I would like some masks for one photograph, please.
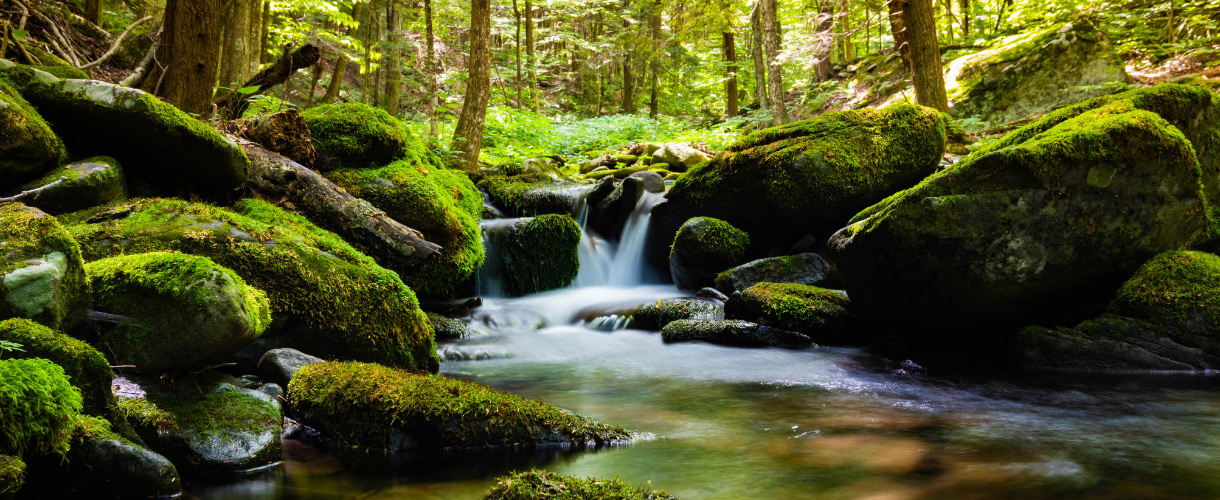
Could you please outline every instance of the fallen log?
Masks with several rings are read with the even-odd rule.
[[[398,270],[413,270],[426,259],[439,255],[442,247],[426,240],[421,233],[392,219],[384,212],[364,200],[354,197],[314,171],[248,140],[232,137],[245,151],[251,161],[250,177],[241,190],[272,200],[286,200],[321,227],[336,233],[386,267]]]
[[[239,87],[212,102],[223,119],[230,120],[240,118],[248,106],[250,97],[264,93],[274,87],[285,82],[296,70],[310,66],[316,63],[321,58],[321,50],[311,44],[307,44],[294,51],[285,49],[284,55],[271,66],[261,71]],[[258,87],[251,92],[242,92],[243,89],[248,89],[253,87]]]
[[[317,155],[313,147],[309,130],[299,112],[294,107],[284,111],[228,122],[232,127],[226,127],[229,131],[258,143],[265,148],[288,158],[312,169]]]

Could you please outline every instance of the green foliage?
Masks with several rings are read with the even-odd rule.
[[[114,416],[113,406],[114,400],[111,390],[113,374],[105,357],[97,350],[86,343],[26,319],[13,318],[0,322],[0,344],[10,344],[23,346],[19,353],[12,353],[14,358],[44,358],[59,365],[75,387],[81,391],[85,412],[109,418]]]
[[[62,368],[48,360],[37,358],[0,360],[0,454],[17,456],[57,454],[63,456],[69,448],[69,438],[76,419],[82,409],[82,400],[79,390],[71,386]]]
[[[590,477],[565,476],[537,469],[531,469],[523,471],[516,471],[504,477],[498,478],[483,500],[584,500],[588,499],[611,500],[671,500],[676,498],[662,491],[651,489],[651,481],[642,486],[633,486],[618,478],[609,480]]]

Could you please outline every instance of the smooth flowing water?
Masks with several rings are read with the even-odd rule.
[[[294,441],[285,441],[285,461],[277,468],[237,480],[188,485],[190,495],[202,498],[380,498],[477,499],[497,475],[532,465],[565,474],[614,477],[663,489],[684,499],[922,498],[1220,498],[1220,393],[1214,376],[1126,378],[1104,377],[972,378],[929,375],[911,361],[878,359],[853,349],[819,348],[800,350],[730,348],[698,343],[664,345],[657,333],[613,328],[624,323],[605,319],[629,306],[683,295],[671,286],[634,283],[614,282],[611,272],[582,273],[583,280],[571,288],[520,298],[487,298],[476,316],[482,335],[444,348],[493,353],[488,360],[443,362],[442,373],[557,405],[571,411],[653,435],[629,446],[573,453],[482,454],[386,460],[371,456],[351,464]],[[612,252],[630,248],[625,237],[618,245],[593,242],[581,253],[586,262],[628,262]]]

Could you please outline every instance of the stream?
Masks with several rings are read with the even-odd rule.
[[[614,313],[630,305],[686,296],[671,285],[657,283],[642,262],[642,235],[653,200],[644,196],[616,245],[587,234],[581,248],[582,271],[573,287],[519,298],[501,298],[484,277],[484,306],[473,314],[480,335],[440,347],[443,358],[478,357],[479,361],[444,361],[440,372],[548,403],[606,422],[651,434],[628,446],[581,452],[550,450],[515,454],[495,453],[344,461],[296,441],[286,440],[281,465],[242,477],[187,484],[188,498],[225,499],[478,499],[495,477],[530,465],[559,473],[622,479],[668,492],[682,499],[1015,498],[1216,498],[1220,493],[1220,397],[1215,376],[1086,377],[1072,376],[981,378],[932,375],[910,361],[880,359],[857,349],[815,348],[800,350],[731,348],[699,343],[664,345],[658,333],[625,329]]]

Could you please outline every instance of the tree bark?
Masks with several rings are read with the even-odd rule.
[[[970,36],[970,0],[959,0],[959,4],[961,12],[961,23],[964,42],[969,43],[969,40],[965,40]]]
[[[437,110],[439,106],[439,97],[437,89],[436,75],[438,72],[434,49],[434,41],[431,0],[424,0],[425,18],[426,56],[425,68],[427,83],[427,91],[429,98],[428,112],[429,116],[429,130],[428,137],[438,137],[439,133],[438,115]]]
[[[661,52],[660,47],[661,17],[658,4],[654,4],[652,7],[653,12],[648,15],[648,20],[652,49],[649,65],[651,84],[649,107],[649,116],[654,119],[657,117],[659,109],[659,73]]]
[[[268,0],[263,2],[263,12],[261,20],[261,26],[259,54],[259,62],[263,63],[271,61],[269,38],[271,15],[271,2]]]
[[[526,50],[527,54],[526,65],[528,76],[530,109],[537,112],[539,108],[539,97],[535,55],[535,42],[533,16],[534,18],[533,8],[531,0],[524,0],[525,18]]]
[[[454,133],[450,150],[464,152],[459,167],[469,171],[477,168],[490,92],[490,0],[471,0],[471,13],[470,50],[467,67],[468,78],[463,105]]]
[[[102,26],[103,22],[103,0],[85,0],[85,19],[98,26]]]
[[[755,98],[760,110],[769,110],[766,80],[766,68],[763,51],[764,39],[760,12],[762,3],[766,0],[757,0],[751,14],[752,46],[752,57],[754,66],[755,86]]]
[[[218,16],[220,0],[167,0],[164,27],[154,66],[141,88],[157,96],[184,111],[206,116],[211,114],[212,92],[218,69],[221,28],[221,23]]]
[[[764,6],[762,10],[766,50],[767,54],[769,94],[776,125],[788,124],[791,120],[784,101],[784,89],[782,81],[782,65],[778,58],[781,47],[781,37],[780,24],[778,20],[778,0],[761,0]]]
[[[934,6],[931,0],[912,0],[907,3],[904,19],[908,32],[908,42],[911,48],[913,75],[917,103],[944,112],[948,111],[947,101],[935,23]]]
[[[816,82],[825,82],[830,78],[831,72],[831,56],[830,51],[834,44],[832,40],[833,36],[832,31],[836,23],[833,10],[831,9],[828,1],[823,0],[823,6],[819,9],[818,20],[816,30],[818,34],[818,44],[825,46],[825,51],[816,56],[820,58],[814,69]]]
[[[722,32],[723,53],[723,57],[727,67],[725,87],[726,95],[726,117],[733,117],[739,114],[737,73],[735,41],[733,32],[729,31]]]
[[[515,109],[522,110],[523,100],[522,80],[523,78],[522,70],[521,47],[521,13],[519,9],[517,0],[512,0],[514,19],[515,35],[514,39],[516,76],[515,80],[516,100]]]
[[[312,45],[306,45],[295,51],[286,50],[284,55],[271,66],[257,74],[237,88],[258,86],[257,90],[252,93],[242,93],[235,90],[228,93],[214,102],[215,105],[225,119],[233,119],[240,118],[248,106],[250,96],[262,94],[276,86],[288,81],[297,70],[314,64],[322,57],[319,49]]]
[[[910,48],[907,37],[908,33],[906,22],[904,18],[904,12],[907,8],[907,0],[889,0],[888,5],[891,31],[895,46],[904,64],[907,73],[912,74],[913,72]]]
[[[403,22],[401,9],[391,1],[389,8],[386,35],[387,41],[389,45],[388,58],[384,65],[386,69],[385,107],[391,115],[397,117],[399,113],[401,92],[401,62],[404,56],[401,46],[401,35]]]
[[[284,156],[309,168],[313,168],[317,156],[312,144],[310,132],[299,112],[294,108],[290,108],[285,111],[238,120],[233,123],[239,135],[258,143],[264,148]]]
[[[336,57],[331,80],[324,95],[319,102],[323,105],[334,101],[339,95],[349,61],[345,55],[341,54]]]
[[[227,0],[223,9],[224,21],[222,42],[223,54],[221,60],[218,83],[221,88],[235,89],[237,84],[244,81],[253,73],[249,70],[251,57],[257,57],[257,42],[250,37],[250,26],[259,7],[258,0]]]

